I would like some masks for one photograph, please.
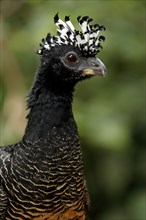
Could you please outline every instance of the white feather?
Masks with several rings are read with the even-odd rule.
[[[83,33],[85,33],[87,30],[87,21],[82,21],[84,22],[80,25]]]
[[[87,54],[96,54],[98,50],[99,45],[99,34],[100,30],[98,30],[98,25],[93,26],[88,24],[92,21],[87,17],[79,18],[79,24],[81,28],[81,31],[76,31],[75,28],[69,18],[70,17],[65,17],[66,22],[62,21],[56,14],[55,20],[57,20],[55,23],[58,28],[57,27],[58,34],[59,32],[58,36],[50,37],[49,42],[45,41],[44,43],[43,41],[43,47],[48,50],[49,50],[56,45],[66,44],[67,45],[73,45],[77,46]],[[42,51],[40,48],[39,52],[41,55],[41,51]]]
[[[46,44],[45,42],[44,47],[45,49],[50,50],[50,48],[49,44]]]
[[[66,23],[70,30],[73,32],[75,31],[75,29],[71,21],[69,20],[67,21],[66,22]]]
[[[56,22],[56,24],[58,28],[61,24],[62,25],[67,28],[67,26],[65,22],[60,19]]]

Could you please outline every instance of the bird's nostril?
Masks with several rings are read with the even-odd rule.
[[[99,67],[99,64],[92,62],[92,65],[96,67]]]

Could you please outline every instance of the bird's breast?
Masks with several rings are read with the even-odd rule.
[[[77,220],[81,219],[81,220],[85,219],[84,214],[88,198],[84,176],[83,171],[83,166],[81,150],[78,146],[71,147],[77,150],[73,151],[66,147],[62,150],[55,152],[51,156],[45,150],[44,152],[40,149],[36,149],[35,151],[33,147],[31,152],[27,152],[27,150],[20,149],[16,151],[11,164],[11,174],[7,180],[7,185],[9,189],[11,186],[11,191],[7,192],[10,194],[9,208],[7,210],[7,214],[13,219],[18,219],[17,216],[18,216],[20,220],[24,219],[49,220],[65,220],[72,219]]]

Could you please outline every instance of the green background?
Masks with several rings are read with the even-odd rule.
[[[145,192],[146,174],[145,167],[146,163],[145,138],[145,119],[144,115],[145,107],[145,92],[144,88],[145,74],[145,1],[119,0],[73,1],[25,0],[4,0],[0,2],[1,7],[0,32],[1,49],[0,88],[0,134],[1,144],[15,143],[20,140],[23,134],[26,123],[25,117],[27,113],[26,109],[25,100],[39,62],[39,56],[35,54],[41,40],[49,32],[56,35],[56,28],[52,20],[57,11],[62,19],[66,15],[71,15],[71,20],[77,28],[77,16],[82,15],[88,15],[93,18],[95,23],[103,24],[106,28],[106,41],[102,44],[104,49],[97,56],[103,61],[107,68],[108,73],[107,77],[97,77],[78,84],[75,93],[73,107],[75,117],[77,122],[83,148],[85,169],[85,172],[91,199],[91,209],[89,220],[145,220]]]

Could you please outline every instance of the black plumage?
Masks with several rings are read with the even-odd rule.
[[[89,199],[83,171],[83,167],[82,152],[80,144],[80,140],[72,111],[72,104],[74,88],[77,82],[95,75],[105,75],[106,71],[104,64],[94,56],[98,51],[100,45],[99,41],[104,38],[99,36],[99,30],[94,30],[93,26],[89,26],[91,20],[88,16],[78,19],[82,28],[82,32],[76,31],[70,21],[69,17],[65,18],[66,23],[59,19],[57,14],[54,19],[59,31],[59,36],[52,37],[49,33],[46,39],[43,39],[40,50],[38,52],[41,56],[41,61],[33,84],[27,102],[28,109],[30,110],[27,116],[28,121],[23,138],[20,142],[14,145],[4,146],[0,148],[0,219],[5,220],[15,219],[65,220],[82,220],[86,219],[89,207]]]

